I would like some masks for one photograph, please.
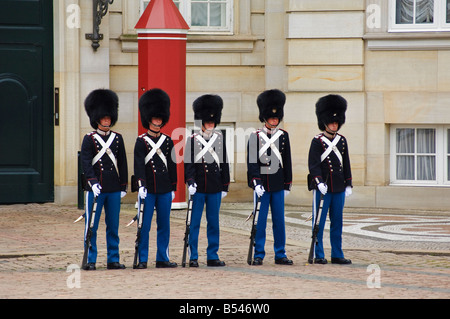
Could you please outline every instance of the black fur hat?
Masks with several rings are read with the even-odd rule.
[[[111,90],[107,89],[96,89],[88,94],[84,102],[85,110],[90,120],[91,126],[97,130],[100,119],[106,116],[111,116],[111,127],[114,126],[118,119],[118,97],[116,93]]]
[[[330,123],[337,122],[339,130],[345,122],[345,113],[347,109],[347,102],[342,96],[338,95],[330,94],[331,95],[324,96],[319,99],[316,104],[316,114],[318,121],[318,126],[321,131],[325,131],[325,125]]]
[[[160,117],[162,120],[162,128],[169,121],[170,115],[170,98],[166,92],[158,88],[154,88],[147,91],[140,97],[139,102],[139,109],[141,117],[141,123],[144,128],[149,129],[149,124],[153,116],[154,117]]]
[[[223,106],[223,102],[222,98],[218,95],[207,94],[199,97],[193,102],[194,120],[200,120],[203,122],[214,121],[216,126],[220,124]]]
[[[270,89],[272,90],[267,90],[261,93],[257,98],[257,103],[259,110],[259,119],[262,123],[269,118],[273,117],[277,117],[281,123],[284,116],[284,106],[286,99],[285,94],[281,91],[277,89]]]

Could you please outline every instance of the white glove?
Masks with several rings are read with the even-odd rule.
[[[351,186],[347,186],[345,190],[345,196],[347,197],[351,195],[352,195],[352,188]]]
[[[92,186],[92,190],[94,194],[95,197],[99,196],[99,195],[101,192],[102,187],[101,186],[99,183],[97,183]]]
[[[263,186],[262,185],[258,185],[255,187],[255,191],[258,197],[261,197],[264,193],[265,191]]]
[[[323,183],[319,183],[318,186],[319,191],[323,194],[321,195],[325,195],[327,192],[328,186]]]
[[[139,189],[139,197],[140,195],[141,199],[145,199],[147,195],[147,191],[145,187],[143,186],[142,185]]]
[[[290,191],[288,190],[284,190],[284,196],[287,197],[289,195]]]
[[[121,198],[123,198],[127,193],[128,192],[122,191],[121,192]]]
[[[193,196],[196,192],[197,188],[197,184],[195,183],[193,184],[188,187],[189,195]]]
[[[221,197],[222,199],[227,196],[228,192],[224,191],[221,192]]]
[[[174,200],[175,196],[175,192],[173,191],[171,192],[172,198],[172,202]]]

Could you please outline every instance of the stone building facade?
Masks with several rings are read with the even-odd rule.
[[[429,1],[421,0],[412,1],[362,0],[222,0],[219,7],[214,7],[214,1],[206,1],[212,7],[205,19],[212,25],[202,25],[202,18],[194,9],[196,0],[175,1],[191,26],[187,42],[187,88],[186,119],[188,127],[193,125],[192,101],[203,93],[217,93],[225,100],[221,128],[225,131],[228,139],[233,181],[226,201],[251,201],[251,192],[246,183],[245,136],[259,126],[256,96],[265,89],[278,88],[286,92],[285,118],[281,126],[290,133],[293,159],[294,181],[291,194],[285,199],[289,205],[311,205],[311,193],[306,190],[307,156],[311,140],[318,130],[314,107],[318,98],[329,93],[342,94],[348,101],[347,121],[341,132],[349,140],[353,177],[354,191],[346,205],[357,207],[446,209],[445,199],[450,195],[450,55],[448,0]],[[96,52],[84,35],[92,32],[92,0],[54,0],[54,86],[60,89],[60,125],[54,129],[54,157],[55,203],[76,203],[77,179],[77,154],[84,134],[91,129],[82,106],[85,96],[94,88],[107,87],[117,92],[120,100],[119,121],[115,128],[124,135],[131,176],[134,141],[137,135],[138,111],[138,69],[137,36],[134,27],[147,0],[115,0],[101,21],[100,32],[104,35]],[[435,3],[434,7],[423,8],[425,2]],[[127,195],[126,200],[132,203],[135,195]]]

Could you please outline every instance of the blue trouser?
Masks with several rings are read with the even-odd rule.
[[[207,260],[215,260],[219,259],[218,254],[220,233],[219,226],[219,214],[221,202],[221,192],[213,193],[202,193],[196,192],[193,196],[193,200],[191,222],[189,240],[190,256],[190,260],[194,260],[198,259],[198,239],[201,220],[204,206],[206,205],[207,235],[208,242],[207,251]]]
[[[259,258],[264,259],[265,255],[266,228],[269,206],[270,206],[272,217],[272,225],[274,240],[274,245],[275,259],[280,259],[286,257],[285,247],[286,239],[284,213],[284,190],[274,192],[266,191],[261,198],[259,215],[257,223],[257,229],[255,239],[255,249],[254,258]]]
[[[121,199],[121,192],[101,193],[97,198],[97,205],[90,243],[90,247],[88,253],[88,263],[96,263],[97,255],[97,232],[100,218],[103,206],[105,209],[106,238],[107,248],[107,263],[119,262],[119,237],[118,233],[119,225],[119,219]],[[85,212],[85,237],[87,232],[90,212],[92,205],[94,196],[93,192],[87,192],[86,208],[88,207]]]
[[[328,193],[323,196],[322,211],[321,218],[319,224],[319,231],[317,237],[318,241],[315,247],[315,258],[324,258],[323,239],[323,233],[327,215],[329,212],[330,224],[330,232],[331,254],[331,258],[345,258],[342,249],[342,238],[343,216],[343,210],[345,202],[345,192],[340,192],[338,193]],[[316,189],[314,192],[315,202],[312,207],[316,207],[320,200],[321,193]],[[313,210],[313,218],[312,225],[314,225],[316,214]]]
[[[170,228],[170,217],[172,198],[171,192],[160,194],[148,193],[144,201],[144,205],[143,220],[138,251],[139,255],[139,262],[148,262],[149,240],[149,235],[154,209],[156,207],[157,237],[157,245],[156,262],[162,262],[169,261],[169,250]],[[138,195],[138,207],[142,199]]]

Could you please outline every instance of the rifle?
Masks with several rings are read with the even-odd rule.
[[[251,231],[249,248],[248,252],[247,261],[248,265],[252,265],[252,259],[254,248],[256,244],[255,237],[256,237],[257,225],[260,207],[260,199],[261,198],[256,195],[255,195],[257,198],[254,205],[254,209],[251,213],[247,218],[246,221],[248,221],[252,216],[253,215],[252,227]]]
[[[182,267],[184,268],[186,265],[186,261],[187,249],[189,245],[190,226],[191,222],[192,210],[192,204],[193,200],[191,195],[189,195],[189,196],[186,219],[186,226],[184,240],[183,248],[182,261]]]
[[[138,219],[137,229],[137,233],[135,243],[135,249],[133,265],[133,269],[136,269],[138,265],[139,246],[143,220],[143,215],[144,209],[145,203],[144,205],[144,200],[139,197],[139,194],[138,197],[138,214],[137,221]]]
[[[323,198],[323,196],[321,193],[319,202],[317,203],[315,215],[316,215],[312,231],[312,238],[308,259],[308,263],[313,265],[313,261],[315,252],[315,246],[318,242],[317,235],[319,231],[319,225],[321,217],[322,211],[322,209],[320,209],[320,205]],[[314,202],[316,193],[319,190],[314,190],[313,194],[314,198]]]
[[[137,233],[135,243],[135,250],[133,264],[133,269],[136,269],[138,265],[139,248],[141,232],[142,228],[143,220],[143,216],[145,204],[143,199],[138,195],[137,212],[136,216],[125,226],[127,227],[134,223],[137,219],[138,222],[137,227]],[[139,183],[136,179],[134,174],[131,177],[131,191],[134,192],[139,191]]]
[[[313,261],[315,252],[315,246],[318,242],[317,235],[319,231],[319,225],[321,217],[322,211],[320,208],[321,203],[323,198],[323,194],[321,194],[320,199],[315,208],[315,212],[316,218],[315,218],[313,227],[312,232],[312,238],[308,259],[308,263],[313,265]],[[311,175],[312,174],[308,174],[307,176],[307,180],[308,190],[309,191],[313,190],[313,199],[314,197],[313,203],[315,203],[316,193],[318,191],[316,188],[318,181],[315,181]],[[328,177],[328,175],[325,180],[325,184],[327,183]],[[310,218],[306,219],[309,220]]]
[[[91,208],[91,214],[89,214],[89,217],[87,227],[88,227],[86,233],[85,237],[84,252],[82,262],[82,269],[84,269],[85,268],[87,264],[88,252],[90,248],[91,244],[90,243],[92,235],[92,229],[94,226],[95,217],[97,206],[97,202],[96,197],[94,194],[93,202]],[[88,203],[86,203],[87,207]]]

